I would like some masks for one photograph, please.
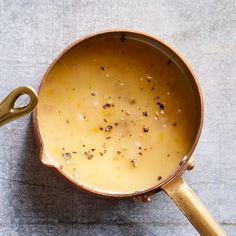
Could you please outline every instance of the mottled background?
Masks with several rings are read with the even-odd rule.
[[[195,153],[196,165],[194,170],[185,174],[184,177],[229,235],[236,235],[236,99],[236,0],[204,0],[195,1],[183,0],[151,0],[147,1],[137,0],[104,0],[100,1],[76,0],[24,0],[0,0],[0,98],[2,99],[14,88],[21,85],[30,85],[36,89],[47,67],[62,49],[80,37],[103,29],[120,28],[128,28],[146,32],[158,37],[167,42],[178,50],[193,67],[199,79],[205,99],[205,121],[203,133]],[[0,128],[0,235],[7,235],[144,235],[198,235],[194,229],[168,197],[162,192],[153,196],[150,204],[144,204],[130,200],[112,200],[102,199],[79,192],[67,184],[53,172],[39,163],[38,152],[33,136],[31,118],[28,116]]]

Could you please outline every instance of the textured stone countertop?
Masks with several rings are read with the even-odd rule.
[[[153,0],[145,1],[105,0],[101,1],[85,0],[45,0],[41,1],[31,0],[0,0],[0,100],[16,87],[22,85],[28,85],[37,88],[44,73],[50,63],[62,49],[80,37],[101,30],[115,28],[128,28],[146,32],[162,39],[178,50],[192,66],[196,73],[203,91],[205,102],[205,120],[203,132],[195,153],[196,165],[194,170],[183,175],[186,180],[219,222],[230,235],[236,235],[236,0],[208,0],[193,1],[185,0]],[[162,192],[155,195],[150,203],[144,204],[130,200],[111,200],[99,198],[82,193],[71,187],[49,169],[43,166],[38,159],[38,150],[35,144],[30,116],[27,116],[0,128],[0,235],[136,235],[189,235],[198,235],[194,229],[168,197]]]

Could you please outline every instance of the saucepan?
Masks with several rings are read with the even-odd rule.
[[[197,79],[187,62],[171,47],[159,39],[143,33],[124,30],[115,30],[113,31],[108,31],[88,36],[77,41],[65,49],[51,64],[45,74],[38,92],[39,97],[42,92],[42,88],[49,75],[54,69],[56,64],[63,63],[62,58],[69,53],[85,42],[91,40],[100,40],[113,37],[119,38],[123,42],[127,39],[137,40],[152,46],[156,48],[160,51],[173,62],[176,63],[190,85],[196,105],[194,109],[196,114],[195,127],[196,127],[194,137],[188,152],[183,156],[182,160],[170,176],[157,184],[153,187],[130,193],[119,194],[108,193],[90,188],[85,186],[77,179],[67,175],[63,172],[62,167],[56,165],[45,153],[46,144],[44,138],[41,134],[40,125],[40,119],[38,119],[38,108],[34,111],[33,118],[34,128],[36,136],[40,149],[40,160],[47,166],[53,168],[73,184],[80,189],[99,196],[113,198],[134,198],[149,201],[149,197],[153,194],[161,190],[171,197],[171,198],[201,235],[226,235],[221,227],[214,219],[192,190],[181,177],[185,171],[193,169],[194,165],[194,160],[192,156],[194,150],[198,142],[203,123],[203,99]],[[36,106],[38,101],[38,97],[35,91],[29,87],[20,87],[10,93],[0,105],[0,124],[2,125],[14,119],[33,111]],[[15,107],[16,100],[23,94],[29,95],[30,99],[29,104],[23,107]],[[65,158],[69,158],[71,153],[63,153]],[[110,107],[113,104],[106,104],[104,108]],[[89,159],[93,155],[85,153]],[[101,71],[105,70],[103,66],[100,66]],[[144,132],[149,131],[145,127]],[[49,95],[53,91],[48,91]],[[164,105],[159,103],[160,107]],[[142,113],[147,116],[146,112]],[[51,135],[49,131],[47,135]],[[71,102],[68,99],[68,104]],[[113,128],[110,125],[109,129]],[[81,135],[78,132],[78,137]],[[88,168],[87,172],[91,171]],[[86,118],[82,116],[81,119]],[[137,164],[133,162],[134,166]],[[91,93],[92,96],[96,95]],[[42,99],[46,99],[44,96]],[[69,123],[69,120],[65,122]]]

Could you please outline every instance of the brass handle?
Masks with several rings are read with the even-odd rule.
[[[227,235],[218,223],[217,223],[197,196],[181,177],[177,176],[171,181],[163,186],[162,188],[172,199],[200,234],[206,236],[211,236],[215,235],[220,236]]]
[[[32,88],[28,87],[19,87],[11,92],[0,104],[0,126],[12,120],[20,117],[31,112],[36,106],[38,101],[37,95],[35,91]],[[14,105],[16,101],[20,96],[25,94],[30,97],[30,101],[29,102],[26,106],[22,107],[15,108]]]

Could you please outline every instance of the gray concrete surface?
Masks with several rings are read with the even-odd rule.
[[[205,123],[200,142],[195,152],[196,166],[192,172],[186,173],[184,177],[229,235],[236,235],[236,89],[236,0],[201,0],[197,1],[181,0],[120,1],[110,0],[97,1],[87,0],[44,0],[40,1],[32,0],[0,0],[0,101],[15,87],[26,84],[37,88],[48,65],[63,48],[79,37],[104,29],[117,28],[129,28],[147,32],[163,39],[177,49],[193,67],[201,84],[205,100]],[[82,193],[72,188],[53,172],[40,164],[32,130],[32,122],[28,116],[0,128],[0,235],[138,235],[198,235],[192,226],[164,193],[155,194],[150,203],[146,205],[128,200],[119,201],[102,199]]]

